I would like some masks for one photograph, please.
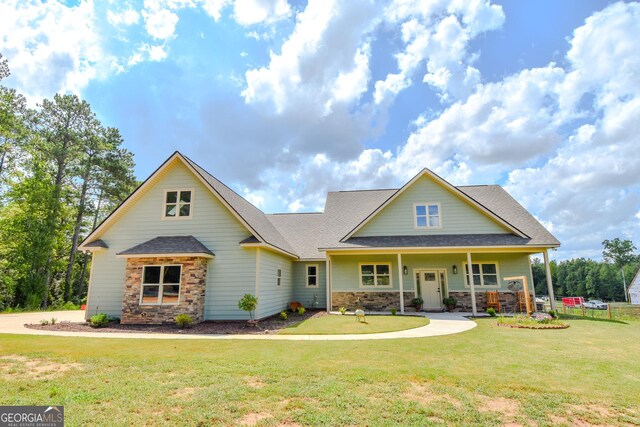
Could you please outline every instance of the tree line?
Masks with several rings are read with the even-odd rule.
[[[86,294],[90,257],[85,253],[79,253],[78,246],[82,239],[116,206],[134,189],[137,183],[133,174],[134,161],[133,154],[122,147],[123,140],[117,128],[103,126],[88,103],[75,95],[56,95],[51,99],[45,99],[35,108],[29,108],[24,96],[15,90],[2,85],[2,80],[10,75],[8,63],[0,53],[0,311],[10,307],[43,308],[68,302],[81,303]]]
[[[583,297],[587,299],[600,299],[606,301],[626,301],[625,289],[629,287],[631,281],[640,267],[640,255],[633,254],[636,249],[631,241],[616,239],[603,241],[603,262],[585,258],[576,258],[559,262],[551,261],[550,267],[555,296],[559,298],[564,297]],[[537,258],[532,261],[532,270],[535,287],[536,295],[548,295],[545,265]]]

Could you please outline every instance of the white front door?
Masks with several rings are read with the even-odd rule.
[[[420,286],[422,298],[424,301],[424,310],[441,310],[441,296],[439,276],[437,270],[420,270]]]

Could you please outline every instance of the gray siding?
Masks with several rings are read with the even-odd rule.
[[[87,317],[101,311],[116,316],[121,315],[126,260],[114,256],[119,252],[158,236],[183,235],[192,235],[215,253],[215,258],[209,262],[205,303],[205,319],[245,319],[247,314],[237,308],[237,302],[244,293],[255,293],[255,249],[243,249],[237,244],[251,234],[226,208],[184,165],[178,164],[156,179],[153,186],[144,194],[136,198],[135,204],[122,215],[100,238],[110,246],[108,250],[95,253],[88,302]],[[194,189],[192,219],[162,220],[164,189]]]
[[[286,308],[293,297],[292,266],[292,262],[290,258],[281,255],[268,250],[261,249],[259,258],[260,260],[257,318],[263,318],[278,313]],[[282,275],[280,287],[277,284],[277,270],[282,269]]]
[[[483,213],[429,178],[423,176],[381,211],[354,235],[357,236],[415,235],[503,233],[511,233],[508,229],[487,216]],[[442,228],[426,229],[415,229],[414,208],[415,203],[440,204]]]
[[[312,307],[314,299],[314,295],[317,295],[318,304],[317,308],[326,308],[326,264],[323,260],[318,262],[293,262],[293,300],[298,301],[306,307]],[[318,265],[318,288],[306,288],[306,265]]]

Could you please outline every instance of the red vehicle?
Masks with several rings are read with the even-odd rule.
[[[584,303],[584,298],[582,297],[564,297],[566,298],[562,298],[562,300],[563,306],[568,307],[579,307],[583,305]]]

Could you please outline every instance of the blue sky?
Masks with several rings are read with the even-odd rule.
[[[401,186],[425,165],[455,184],[502,184],[564,243],[554,256],[559,259],[581,256],[599,257],[603,238],[624,237],[640,243],[640,159],[640,52],[635,45],[640,31],[639,3],[579,0],[494,1],[478,0],[355,0],[345,1],[219,0],[76,1],[56,2],[6,0],[0,3],[0,52],[8,59],[13,75],[4,82],[25,94],[33,105],[57,92],[77,93],[89,102],[104,124],[121,129],[126,147],[136,155],[136,175],[142,180],[177,148],[267,212],[321,210],[326,190]]]

